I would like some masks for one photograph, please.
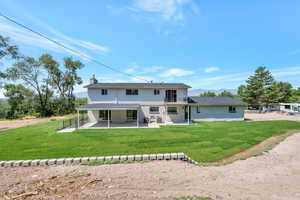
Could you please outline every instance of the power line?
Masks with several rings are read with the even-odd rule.
[[[1,16],[10,21],[33,33],[40,36],[41,37],[63,48],[89,60],[95,63],[111,70],[118,73],[144,81],[149,82],[150,82],[149,80],[124,72],[114,68],[99,61],[91,57],[84,54],[79,51],[69,47],[47,36],[39,32],[34,30],[27,26],[23,24],[18,22],[11,18],[5,15],[0,12],[0,16]]]

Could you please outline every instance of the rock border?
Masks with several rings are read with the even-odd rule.
[[[50,159],[32,160],[22,160],[4,161],[0,161],[0,167],[18,167],[39,166],[61,165],[68,164],[78,164],[89,161],[105,161],[120,160],[124,161],[128,160],[135,161],[141,161],[162,160],[180,160],[193,164],[197,164],[199,163],[193,160],[183,153],[166,153],[164,154],[153,154],[131,155],[109,156],[95,157],[91,157],[69,158]]]

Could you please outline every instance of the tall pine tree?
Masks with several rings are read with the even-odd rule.
[[[261,108],[261,106],[265,106],[267,107],[271,104],[273,103],[272,94],[272,85],[274,81],[274,79],[270,71],[266,69],[267,68],[263,66],[256,68],[254,75],[250,76],[246,82],[246,86],[243,86],[243,88],[240,88],[241,97],[244,101],[248,102],[250,106]]]

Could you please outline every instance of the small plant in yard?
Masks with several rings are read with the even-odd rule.
[[[96,160],[92,161],[89,161],[81,163],[81,165],[90,166],[97,166],[104,165],[119,164],[128,164],[137,163],[137,162],[141,163],[150,162],[148,161],[140,161],[124,160],[117,160],[105,161]]]
[[[193,196],[188,196],[184,197],[180,197],[174,199],[176,200],[213,200],[211,198],[207,197]]]

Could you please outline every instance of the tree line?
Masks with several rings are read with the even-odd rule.
[[[11,119],[20,118],[27,115],[33,115],[37,117],[46,117],[54,115],[62,115],[72,113],[75,111],[75,106],[74,87],[82,83],[82,79],[78,75],[78,70],[82,69],[84,65],[81,61],[75,60],[71,57],[65,57],[61,63],[56,60],[49,54],[44,54],[37,58],[22,55],[19,51],[18,47],[10,44],[9,38],[0,35],[0,57],[1,61],[7,59],[10,64],[10,66],[5,69],[0,70],[0,75],[1,87],[4,88],[4,94],[8,99],[8,105],[2,102],[0,110],[0,118],[6,118]]]
[[[292,86],[289,82],[276,81],[274,77],[270,71],[264,66],[260,66],[255,70],[254,74],[249,77],[246,81],[246,84],[242,85],[238,87],[237,96],[228,91],[224,91],[218,95],[213,92],[205,92],[199,96],[208,96],[212,97],[217,96],[226,96],[239,98],[244,101],[248,103],[248,105],[254,109],[262,109],[262,107],[267,107],[275,105],[278,105],[278,103],[283,103],[300,102],[300,88],[294,90]]]

